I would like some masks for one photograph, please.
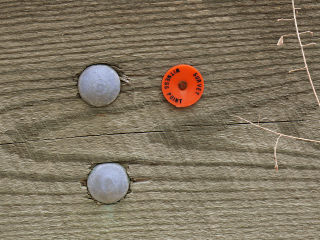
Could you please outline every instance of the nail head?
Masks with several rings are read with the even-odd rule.
[[[119,94],[120,90],[120,79],[116,71],[110,67],[106,65],[102,64],[98,64],[96,65],[92,65],[86,68],[81,74],[79,78],[78,85],[79,92],[82,99],[89,104],[98,107],[105,106],[111,103],[116,99]]]
[[[100,164],[94,167],[88,177],[87,184],[88,190],[93,199],[103,203],[109,204],[114,203],[120,200],[125,196],[128,191],[129,187],[129,179],[125,169],[120,164],[114,163],[103,163],[105,164]]]

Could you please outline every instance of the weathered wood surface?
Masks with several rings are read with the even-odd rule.
[[[278,149],[279,173],[273,170],[273,148],[276,137],[240,121],[233,116],[241,116],[283,133],[307,138],[320,139],[319,126],[319,112],[305,72],[288,74],[288,70],[304,66],[295,36],[286,38],[283,47],[276,46],[279,36],[295,32],[293,22],[275,22],[279,18],[292,18],[291,0],[254,0],[126,1],[80,1],[0,0],[0,151],[0,239],[249,239],[315,239],[320,236],[319,145],[281,138]],[[76,77],[86,66],[95,63],[108,63],[117,67],[120,73],[130,79],[131,84],[123,84],[121,94],[112,105],[102,108],[89,107],[77,95]],[[126,166],[132,180],[131,193],[116,205],[98,205],[88,197],[86,187],[81,184],[86,178],[91,166],[103,162],[118,162]],[[176,109],[165,101],[161,93],[160,84],[163,74],[172,66],[180,63],[191,64],[200,70],[206,82],[203,98],[195,106],[185,109]],[[314,37],[303,36],[304,43],[319,42],[320,28],[320,3],[316,0],[300,0],[295,3],[299,9],[298,21],[301,31],[314,31]],[[320,91],[320,49],[318,44],[305,50],[316,87]]]

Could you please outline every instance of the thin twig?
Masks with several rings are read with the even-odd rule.
[[[279,136],[280,134],[283,138],[284,137],[297,140],[308,142],[311,142],[320,143],[320,140],[316,140],[304,138],[288,135],[281,133],[275,131],[271,129],[263,127],[260,125],[254,123],[239,116],[236,115],[234,116],[254,126],[264,130],[272,133]]]
[[[304,34],[311,34],[309,35],[313,36],[313,32],[311,31],[306,31],[298,33],[301,35]]]
[[[316,45],[316,43],[314,42],[306,44],[304,44],[303,47],[306,47],[312,45]]]
[[[312,88],[314,95],[319,106],[320,108],[320,102],[313,83],[309,69],[307,63],[304,51],[304,47],[310,46],[311,45],[315,45],[315,43],[311,43],[303,45],[301,41],[300,35],[307,33],[310,33],[313,37],[313,32],[309,31],[301,32],[299,32],[299,30],[297,22],[296,11],[301,8],[296,8],[295,5],[294,0],[292,0],[293,19],[285,19],[281,18],[276,21],[289,21],[294,20],[295,27],[296,31],[296,35],[298,40],[302,55],[304,63],[304,68],[294,69],[288,72],[291,73],[297,71],[306,70],[310,84]],[[278,171],[277,150],[278,144],[281,137],[284,137],[292,139],[297,140],[308,142],[320,143],[320,141],[311,139],[297,137],[280,133],[268,128],[262,127],[260,124],[260,115],[259,117],[258,124],[252,122],[241,117],[237,116],[236,117],[256,127],[274,134],[278,136],[275,143],[274,148],[274,157],[275,167],[276,171]],[[287,35],[282,35],[279,39],[277,45],[280,46],[284,44],[284,37],[291,36],[293,35],[291,34],[285,34]]]
[[[299,140],[303,141],[310,142],[320,143],[320,141],[318,140],[309,139],[303,138],[298,137],[284,134],[277,132],[268,128],[262,127],[261,125],[257,124],[254,123],[239,116],[236,115],[234,116],[256,127],[272,133],[276,135],[278,135],[278,137],[275,143],[274,148],[274,160],[275,164],[274,168],[275,168],[277,172],[279,168],[278,166],[277,155],[276,150],[277,152],[277,148],[279,141],[279,139],[282,137],[284,137],[292,139]]]
[[[306,31],[298,33],[301,35],[306,34],[311,34],[309,35],[313,36],[313,32],[311,31]],[[283,37],[296,36],[296,33],[291,33],[293,34],[286,34],[282,35]]]
[[[309,70],[306,59],[304,51],[304,48],[302,44],[298,27],[296,15],[296,10],[294,0],[292,0],[292,4],[293,14],[294,22],[296,30],[296,32],[299,43],[301,50],[302,55],[305,67],[306,70],[308,75],[309,81],[313,91],[314,95],[319,106],[320,108],[320,101],[319,99],[313,83]]]
[[[294,69],[289,71],[288,73],[291,73],[299,71],[306,70],[306,68],[304,67],[302,68]]]
[[[291,21],[295,19],[291,18],[289,19],[283,18],[279,19],[276,20],[278,21]]]
[[[286,34],[281,36],[278,41],[277,45],[280,46],[284,44],[284,39],[285,37],[296,36],[296,33],[292,34]],[[311,34],[309,35],[313,36],[313,32],[309,31],[306,31],[298,33],[301,35],[306,34]]]

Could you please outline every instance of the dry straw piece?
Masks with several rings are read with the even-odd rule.
[[[297,8],[296,9],[294,0],[292,0],[292,2],[293,18],[284,19],[284,18],[279,19],[276,21],[294,21],[295,28],[296,32],[296,34],[290,34],[282,35],[279,39],[277,43],[278,47],[284,44],[284,38],[289,36],[293,36],[296,35],[299,43],[304,64],[304,67],[296,69],[290,70],[289,73],[293,73],[293,72],[305,70],[307,73],[309,81],[310,84],[317,103],[320,108],[320,103],[319,98],[313,83],[307,62],[304,50],[304,47],[315,45],[315,43],[310,43],[303,45],[301,41],[301,37],[299,37],[303,34],[311,34],[313,37],[313,32],[310,31],[300,32],[299,31],[297,20],[297,15],[296,11],[302,8]],[[277,149],[279,141],[281,137],[285,137],[290,139],[299,140],[303,141],[308,142],[320,143],[320,141],[311,139],[297,137],[284,134],[275,131],[268,128],[263,127],[250,121],[238,116],[234,116],[256,127],[261,129],[272,133],[278,136],[275,143],[274,148],[274,160],[275,164],[274,168],[278,171]]]

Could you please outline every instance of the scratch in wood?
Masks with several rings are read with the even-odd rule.
[[[160,131],[162,130],[146,131],[126,132],[109,133],[101,134],[94,134],[82,135],[66,137],[51,138],[33,139],[25,139],[25,141],[21,141],[0,143],[0,146],[3,145],[22,144],[25,144],[29,142],[51,141],[55,141],[59,140],[68,139],[82,138],[91,137],[110,136],[120,135],[133,134],[141,134],[160,133],[180,132],[189,132],[193,130],[189,129],[186,129],[184,130],[175,130],[177,131],[172,130]]]
[[[254,121],[252,122],[258,125],[263,124],[268,124],[283,123],[291,123],[298,122],[302,122],[305,120],[285,120],[281,121],[260,121],[254,122]],[[240,122],[241,123],[235,123],[225,124],[228,125],[235,125],[246,124],[248,123],[244,123]]]
[[[151,178],[131,178],[132,182],[135,183],[144,183],[152,181],[151,180]]]

